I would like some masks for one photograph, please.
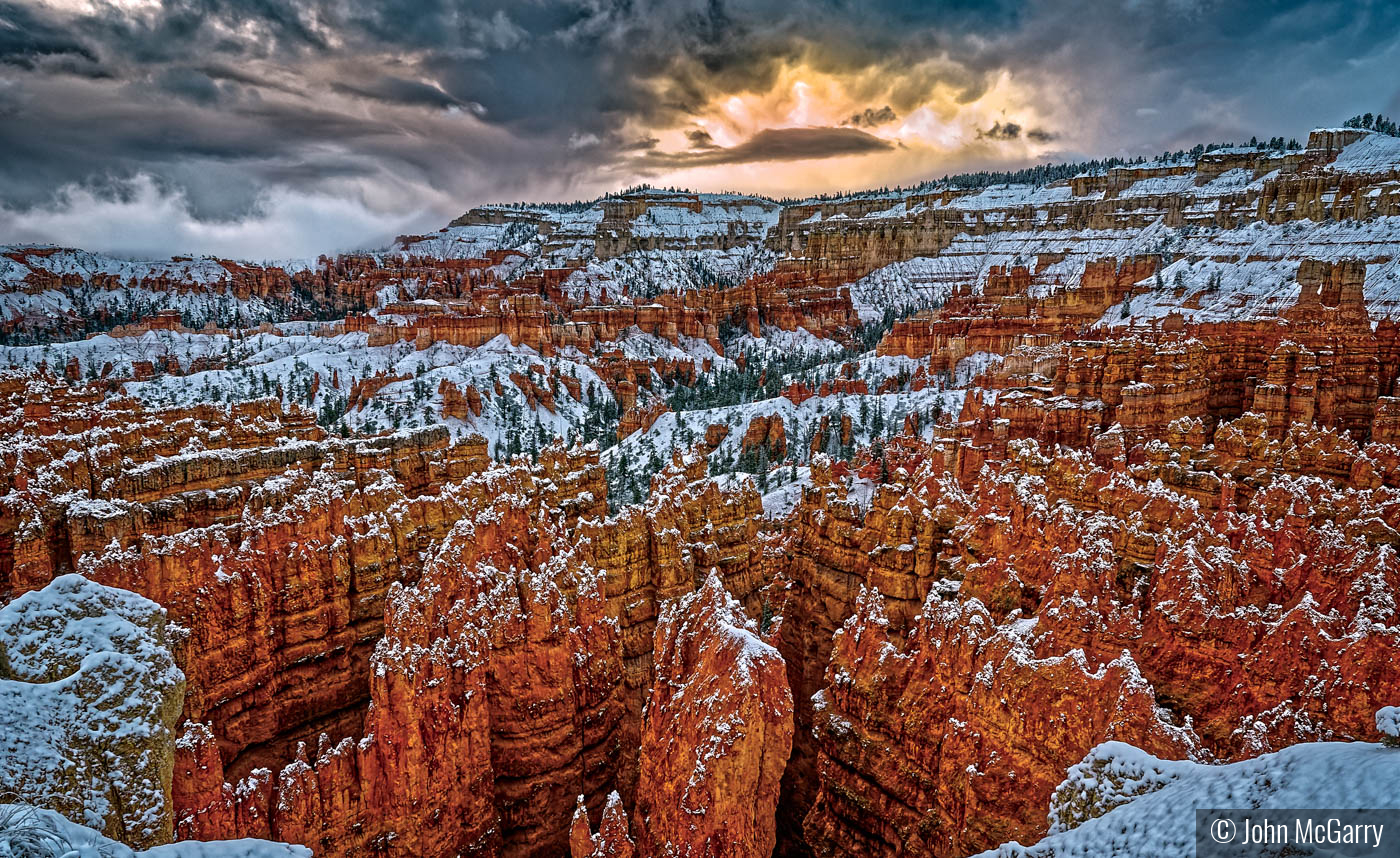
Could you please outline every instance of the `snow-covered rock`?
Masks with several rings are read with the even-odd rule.
[[[170,794],[173,766],[173,731],[184,700],[184,677],[172,656],[173,640],[180,631],[168,624],[165,609],[138,594],[96,584],[75,573],[58,577],[42,590],[26,593],[0,610],[0,792],[51,810],[140,848],[168,842],[174,833]]]
[[[0,805],[0,855],[4,858],[310,858],[312,852],[305,847],[248,839],[213,842],[187,841],[136,851],[91,829],[77,824],[50,810],[26,805]]]
[[[1195,808],[1302,808],[1355,809],[1400,808],[1400,751],[1370,743],[1304,743],[1245,761],[1222,765],[1160,759],[1123,742],[1106,742],[1094,748],[1082,762],[1071,768],[1051,800],[1049,836],[1031,847],[1013,842],[983,853],[978,858],[1092,858],[1109,855],[1136,858],[1190,858],[1196,850]]]
[[[1379,709],[1376,713],[1376,729],[1386,737],[1383,741],[1389,745],[1400,746],[1400,706],[1389,706]]]

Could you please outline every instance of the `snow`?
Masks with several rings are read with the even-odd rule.
[[[804,489],[812,485],[810,466],[796,467],[796,479],[790,479],[787,471],[779,475],[788,481],[763,495],[762,502],[765,517],[772,519],[784,519],[794,510],[801,499]]]
[[[732,362],[716,351],[710,343],[704,340],[679,335],[676,345],[664,338],[644,332],[634,326],[621,331],[616,340],[607,342],[603,348],[609,351],[616,349],[631,358],[648,361],[660,360],[682,362],[688,361],[695,365],[697,372],[703,371],[704,361],[711,361],[714,367],[732,366]]]
[[[346,401],[356,380],[379,376],[407,377],[381,387],[361,406],[343,416],[351,429],[413,427],[444,424],[457,437],[481,433],[494,446],[511,431],[506,408],[518,408],[528,429],[537,421],[555,436],[566,437],[583,424],[590,392],[605,401],[613,398],[605,383],[586,362],[591,358],[575,351],[548,359],[526,346],[515,346],[503,335],[475,348],[440,344],[418,351],[410,340],[371,348],[362,332],[334,336],[253,334],[233,344],[226,336],[159,331],[136,337],[95,336],[89,339],[46,346],[0,347],[0,366],[35,367],[45,360],[53,367],[76,357],[84,368],[112,364],[117,375],[130,375],[137,361],[159,362],[169,356],[187,370],[195,361],[221,357],[232,349],[235,366],[179,375],[163,374],[149,380],[127,382],[121,391],[151,406],[246,401],[282,392],[284,401],[319,411],[333,400]],[[634,354],[700,362],[709,357],[728,365],[704,342],[687,340],[680,347],[633,330],[618,347]],[[481,415],[449,419],[442,416],[443,398],[437,391],[442,383],[492,392]],[[562,383],[554,387],[554,411],[539,403],[532,407],[511,375],[529,377],[539,387],[548,387],[554,372],[579,380],[583,402],[573,397]],[[493,394],[497,381],[503,386],[503,397]],[[540,366],[546,369],[543,377],[530,371]],[[316,394],[308,400],[304,394],[314,386]],[[598,350],[611,350],[613,344],[603,343]]]
[[[959,360],[954,368],[952,385],[956,387],[967,387],[975,377],[1004,362],[1003,356],[987,352],[976,352]]]
[[[1004,208],[1030,206],[1045,206],[1055,203],[1067,202],[1073,199],[1071,188],[1067,184],[1042,186],[1002,184],[990,186],[975,193],[958,196],[947,203],[938,202],[933,204],[933,208],[944,208],[969,211],[984,211]]]
[[[506,281],[525,274],[580,265],[563,284],[564,293],[577,302],[599,300],[605,292],[609,303],[645,303],[661,292],[682,292],[706,286],[738,285],[751,276],[770,270],[777,255],[763,247],[763,241],[782,209],[770,199],[732,194],[683,194],[647,190],[628,196],[633,203],[648,202],[643,211],[625,224],[605,220],[605,211],[616,198],[602,198],[579,212],[538,207],[485,206],[470,213],[470,219],[502,221],[451,226],[438,233],[402,245],[401,254],[443,259],[480,258],[495,249],[509,249],[515,253],[495,269],[497,276]],[[647,248],[604,259],[596,249],[600,238],[617,238],[620,228]]]
[[[96,277],[112,277],[123,283],[136,282],[149,279],[166,278],[181,282],[209,285],[229,280],[229,270],[213,258],[162,261],[126,259],[74,249],[24,245],[0,246],[0,254],[12,264],[0,269],[0,286],[19,289],[25,275],[32,271],[62,275],[73,275],[89,281]],[[13,260],[15,256],[24,258],[23,264]]]
[[[1379,732],[1391,739],[1400,739],[1400,707],[1394,706],[1387,706],[1378,710],[1375,717],[1376,727]]]
[[[1129,298],[1106,310],[1099,324],[1121,326],[1178,313],[1188,321],[1206,322],[1277,316],[1296,302],[1300,291],[1296,279],[1300,258],[1336,260],[1355,257],[1380,260],[1367,265],[1363,289],[1367,307],[1373,318],[1400,318],[1400,217],[1386,217],[1365,221],[1340,221],[1317,224],[1255,224],[1204,238],[1184,237],[1177,255],[1189,254],[1189,258],[1177,258],[1155,276],[1136,283]],[[1130,310],[1126,318],[1123,312],[1124,302]]]
[[[1124,858],[1185,858],[1195,854],[1195,808],[1318,808],[1339,809],[1400,808],[1400,751],[1371,743],[1303,743],[1249,760],[1222,765],[1163,760],[1122,742],[1107,742],[1094,748],[1084,760],[1071,769],[1051,800],[1049,835],[1037,844],[1028,847],[1014,842],[983,853],[980,858],[1091,858],[1110,854]]]
[[[177,310],[200,327],[206,320],[228,321],[250,326],[266,321],[276,321],[286,311],[256,295],[242,300],[226,290],[233,280],[230,270],[215,259],[130,260],[75,249],[13,245],[0,247],[0,318],[26,320],[26,324],[40,330],[64,320],[74,322],[98,313],[150,314],[163,309]],[[35,289],[33,281],[39,278],[51,282],[60,277],[78,283],[60,288]]]
[[[758,338],[746,332],[727,344],[726,349],[728,353],[756,352],[771,358],[781,356],[788,357],[800,354],[811,354],[830,358],[838,356],[843,350],[842,345],[836,341],[820,337],[799,326],[795,331],[788,331],[769,326],[762,326]]]
[[[0,791],[79,816],[84,824],[103,830],[115,814],[134,840],[155,837],[169,813],[159,774],[173,751],[172,731],[183,699],[184,679],[169,648],[165,612],[159,605],[131,592],[100,586],[76,574],[60,575],[42,590],[27,592],[0,610],[0,650],[8,660],[10,678],[0,680]],[[113,781],[126,783],[118,805],[113,804]]]
[[[143,851],[135,851],[121,843],[107,838],[92,828],[77,824],[50,810],[23,804],[0,804],[0,856],[7,858],[311,858],[312,852],[306,847],[248,839],[211,842],[185,841],[159,846]]]
[[[654,294],[678,293],[715,285],[738,285],[753,276],[769,272],[777,259],[777,255],[755,243],[724,250],[714,249],[683,250],[666,248],[634,252],[603,261],[592,259],[570,275],[563,285],[563,292],[575,301],[597,301],[606,293],[608,303],[647,302]]]
[[[826,415],[830,432],[838,435],[842,415],[851,417],[855,446],[866,445],[877,436],[874,421],[876,410],[883,414],[886,433],[900,429],[906,415],[917,411],[927,417],[936,413],[958,413],[965,390],[944,390],[935,384],[918,391],[904,391],[881,394],[835,394],[807,399],[799,405],[782,396],[745,403],[661,414],[649,429],[635,432],[601,455],[606,464],[624,456],[633,461],[646,461],[655,452],[663,454],[676,447],[688,447],[689,443],[704,437],[706,428],[714,423],[727,425],[730,431],[711,455],[711,461],[721,457],[737,461],[744,433],[754,419],[778,416],[783,420],[789,456],[800,462],[807,461],[806,444]],[[879,380],[867,385],[873,389],[888,375],[879,374],[883,364],[918,363],[906,358],[873,358],[868,365]],[[926,432],[931,430],[932,422],[926,419]],[[860,417],[863,406],[867,417]]]
[[[742,233],[763,237],[769,228],[777,223],[781,208],[773,202],[756,198],[725,195],[702,194],[698,195],[702,208],[698,213],[680,205],[652,205],[631,223],[631,234],[640,237],[660,236],[693,240],[704,236],[725,234],[732,229]]]
[[[914,310],[940,305],[950,296],[956,276],[949,273],[950,265],[940,257],[918,257],[910,260],[892,263],[876,270],[852,283],[850,287],[851,300],[861,320],[866,323],[880,320],[887,309],[895,310],[897,315],[905,315]]]
[[[1343,148],[1340,154],[1330,165],[1330,169],[1345,173],[1390,173],[1395,171],[1400,164],[1400,138],[1374,132],[1368,132],[1359,140]]]
[[[184,841],[157,847],[135,854],[146,858],[312,858],[312,851],[303,846],[251,839],[237,839],[217,841]]]

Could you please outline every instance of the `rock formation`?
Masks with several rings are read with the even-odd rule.
[[[166,612],[156,603],[129,592],[100,586],[74,573],[58,577],[41,590],[24,594],[0,609],[0,724],[4,724],[4,739],[0,741],[0,788],[8,796],[52,810],[139,849],[170,842],[174,833],[170,796],[174,755],[174,732],[184,695],[184,679],[174,660],[180,632],[168,625]]]
[[[587,807],[583,796],[579,796],[570,834],[570,853],[573,858],[632,858],[635,854],[635,844],[630,835],[626,812],[619,794],[613,791],[609,796],[601,818],[598,833],[591,832]]]
[[[667,606],[657,625],[655,652],[656,677],[646,711],[641,744],[641,772],[635,815],[640,854],[767,858],[776,844],[775,817],[780,782],[792,745],[792,699],[781,654],[762,638],[777,630],[749,619],[725,590],[719,575],[712,570],[697,590]]]

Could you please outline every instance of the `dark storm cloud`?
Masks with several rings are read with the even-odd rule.
[[[364,84],[334,82],[330,85],[334,91],[390,103],[403,105],[445,108],[462,105],[460,101],[433,84],[391,76],[383,76]]]
[[[997,122],[990,128],[979,132],[978,137],[983,139],[1000,140],[1012,140],[1019,139],[1021,132],[1021,126],[1013,122]]]
[[[713,149],[718,148],[710,133],[703,129],[694,129],[686,132],[686,136],[689,141],[692,149]]]
[[[1132,0],[1114,8],[1083,0],[1063,4],[1002,44],[1033,59],[1033,69],[1071,83],[1058,95],[1093,125],[1075,130],[1075,136],[1097,144],[1097,154],[1141,154],[1205,142],[1274,135],[1301,136],[1311,126],[1334,123],[1400,95],[1400,79],[1392,72],[1400,55],[1400,5],[1374,0],[1285,0],[1281,2],[1228,3],[1217,0],[1169,0],[1159,3]],[[1015,61],[1009,53],[1001,52],[1003,62]]]
[[[857,129],[843,127],[837,128],[808,127],[801,128],[767,129],[732,147],[720,147],[713,144],[695,146],[689,151],[673,153],[653,151],[635,161],[639,167],[649,169],[678,169],[707,166],[826,158],[886,151],[895,148],[894,144]],[[706,140],[710,136],[701,131]]]
[[[183,67],[172,67],[164,70],[155,76],[153,83],[165,92],[192,102],[205,105],[214,104],[224,92],[215,80],[201,70]]]
[[[998,141],[1004,141],[1019,140],[1022,136],[1033,141],[1042,143],[1052,141],[1058,138],[1057,134],[1038,128],[1025,129],[1018,123],[1010,121],[997,121],[989,128],[979,131],[977,135],[979,139]]]
[[[63,28],[50,23],[41,13],[18,3],[0,2],[0,63],[33,69],[41,58],[69,55],[90,61],[96,59],[81,42]]]
[[[784,61],[801,59],[829,72],[895,63],[982,27],[1005,26],[1015,15],[1002,6],[968,2],[934,9],[885,1],[854,10],[822,0],[648,2],[644,0],[561,0],[524,4],[494,0],[378,0],[348,4],[335,0],[172,0],[133,13],[106,2],[72,14],[51,6],[0,0],[0,63],[17,69],[4,100],[6,112],[23,120],[0,127],[0,206],[41,205],[68,184],[109,192],[114,183],[150,174],[160,188],[179,185],[205,165],[220,176],[243,171],[239,190],[220,195],[205,187],[189,194],[200,218],[236,218],[249,214],[249,184],[273,175],[301,190],[323,190],[373,160],[386,183],[425,183],[469,197],[524,186],[540,191],[569,186],[584,153],[603,169],[626,162],[640,140],[620,138],[621,125],[662,126],[720,94],[764,88]],[[871,142],[820,134],[763,136],[720,158],[748,161],[878,149]],[[485,164],[472,155],[500,150],[537,159]],[[569,142],[595,139],[600,145],[580,147]],[[911,42],[909,27],[927,31]],[[316,167],[303,166],[314,151]]]
[[[651,150],[657,147],[660,142],[658,138],[652,137],[647,137],[629,141],[625,141],[616,145],[619,152],[634,152]]]
[[[861,112],[852,115],[845,124],[854,126],[873,127],[894,121],[899,117],[888,104],[879,109],[867,108]]]
[[[17,214],[51,208],[76,189],[113,201],[148,192],[175,195],[193,218],[211,222],[257,217],[276,193],[335,198],[368,211],[423,211],[420,230],[485,199],[584,195],[631,182],[637,171],[887,153],[892,145],[860,130],[909,117],[937,91],[951,93],[951,106],[973,103],[1009,73],[1035,100],[1035,112],[986,126],[973,156],[995,167],[1024,149],[1014,141],[1057,142],[1065,156],[1150,153],[1207,140],[1303,134],[1310,125],[1339,122],[1353,112],[1400,110],[1400,5],[1322,0],[1228,3],[1211,0],[1024,0],[950,2],[807,0],[322,0],[170,0],[133,10],[102,1],[89,7],[0,0],[0,207]],[[763,130],[736,147],[719,147],[693,124],[693,113],[725,96],[767,92],[786,66],[798,65],[847,80],[859,110],[838,128]],[[691,127],[683,152],[661,152],[652,131]]]

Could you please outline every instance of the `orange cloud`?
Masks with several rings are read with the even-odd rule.
[[[634,135],[658,141],[654,147],[624,165],[654,183],[707,189],[742,188],[771,193],[800,192],[912,182],[964,169],[1031,160],[1051,154],[1058,135],[1056,118],[1040,107],[1042,86],[1024,86],[1007,71],[998,72],[971,91],[966,81],[944,73],[939,60],[929,60],[892,74],[878,69],[839,73],[825,72],[801,63],[782,65],[764,90],[716,96],[668,127],[632,128]]]

